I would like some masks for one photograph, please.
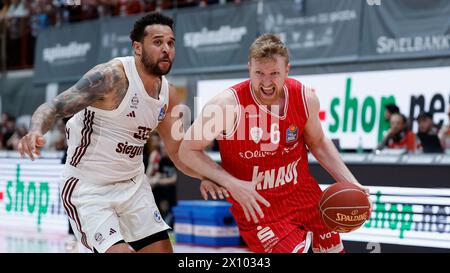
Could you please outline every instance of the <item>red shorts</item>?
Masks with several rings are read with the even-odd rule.
[[[325,226],[321,218],[317,207],[299,210],[289,219],[284,219],[279,221],[255,225],[254,229],[243,231],[241,229],[241,236],[247,244],[251,251],[255,252],[278,253],[306,253],[312,244],[312,252],[343,252],[343,246],[339,234],[331,230]]]

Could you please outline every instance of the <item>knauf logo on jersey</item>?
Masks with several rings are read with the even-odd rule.
[[[291,182],[297,184],[298,173],[296,168],[301,158],[300,158],[295,161],[288,164],[277,169],[271,169],[264,171],[259,172],[259,166],[254,166],[253,171],[252,181],[260,181],[265,180],[262,182],[257,184],[256,190],[263,190],[275,188],[282,186]]]
[[[52,63],[59,60],[77,58],[82,57],[86,57],[87,53],[91,48],[91,43],[79,43],[72,41],[67,46],[62,46],[58,43],[55,47],[47,48],[43,48],[43,60],[49,63]]]

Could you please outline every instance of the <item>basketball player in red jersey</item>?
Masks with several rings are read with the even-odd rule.
[[[179,150],[180,159],[188,166],[222,187],[214,186],[212,182],[203,181],[201,187],[203,195],[207,189],[220,195],[224,187],[231,194],[232,212],[238,224],[241,235],[251,250],[255,252],[307,252],[311,244],[313,252],[343,252],[343,247],[339,234],[328,229],[322,222],[318,208],[321,190],[318,184],[309,172],[308,165],[307,147],[323,167],[337,180],[355,184],[364,189],[344,164],[332,142],[324,136],[318,116],[319,108],[319,100],[312,90],[307,88],[298,81],[287,77],[290,67],[287,48],[276,35],[266,34],[260,37],[250,46],[249,66],[250,79],[225,90],[208,102],[201,115],[187,132]],[[222,164],[218,165],[205,154],[204,150],[214,138],[218,138]]]

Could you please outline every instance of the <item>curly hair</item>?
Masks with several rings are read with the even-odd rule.
[[[146,35],[145,29],[147,26],[156,24],[169,26],[172,30],[173,32],[173,19],[158,12],[152,12],[142,17],[135,22],[133,28],[130,33],[130,38],[132,42],[137,41],[137,42],[141,42],[142,40]]]

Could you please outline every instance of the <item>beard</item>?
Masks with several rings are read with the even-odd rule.
[[[162,76],[167,74],[170,72],[172,64],[172,62],[170,62],[170,66],[167,69],[163,70],[159,67],[159,59],[156,63],[152,63],[148,55],[147,55],[145,50],[142,51],[141,61],[143,64],[147,72],[156,76]],[[169,56],[167,55],[163,58],[169,60]]]

